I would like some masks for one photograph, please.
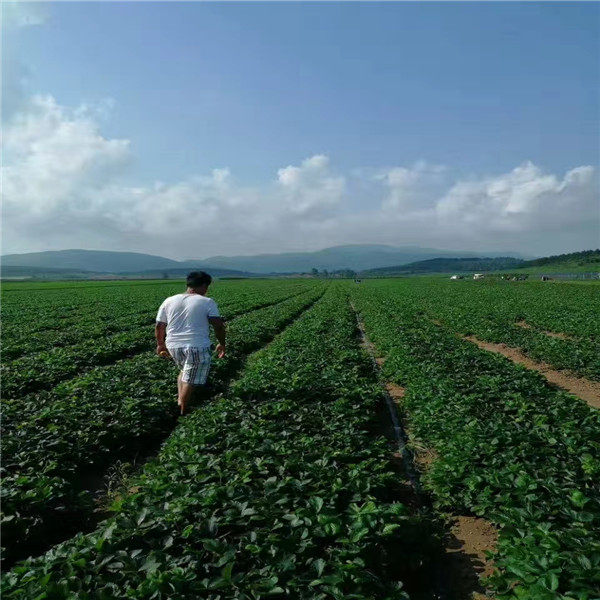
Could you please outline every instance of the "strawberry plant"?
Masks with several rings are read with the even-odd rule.
[[[89,534],[78,536],[40,557],[18,565],[3,577],[4,597],[101,598],[115,597],[237,599],[283,598],[408,599],[404,584],[424,569],[438,545],[429,516],[407,509],[395,496],[397,474],[390,467],[388,442],[374,433],[374,418],[382,397],[369,362],[358,346],[354,315],[342,290],[336,287],[267,347],[250,358],[243,375],[224,397],[203,406],[183,420],[136,483],[137,491],[114,505],[115,515]]]
[[[498,571],[490,580],[499,599],[525,598],[590,600],[600,589],[600,419],[597,411],[580,400],[548,385],[543,377],[494,354],[487,353],[432,323],[423,313],[421,299],[396,283],[389,282],[353,290],[354,300],[364,319],[368,333],[386,358],[384,371],[388,378],[407,388],[403,403],[412,432],[419,442],[434,448],[438,457],[424,478],[439,507],[458,513],[467,510],[495,522],[501,529],[495,561]]]
[[[418,305],[423,314],[452,331],[466,335],[474,335],[483,340],[518,348],[535,360],[548,363],[558,369],[566,369],[584,377],[600,380],[600,322],[597,316],[600,312],[600,296],[597,283],[591,282],[587,284],[568,282],[551,284],[540,282],[510,282],[494,279],[479,281],[450,281],[446,279],[428,277],[394,281],[382,280],[368,282],[369,286],[393,297],[399,296]]]
[[[9,400],[4,402],[2,447],[3,499],[3,542],[6,546],[4,557],[18,556],[24,549],[38,547],[51,531],[55,536],[59,517],[76,519],[78,523],[90,515],[93,508],[91,496],[78,483],[87,471],[100,469],[126,452],[130,454],[156,439],[164,437],[172,427],[176,417],[176,393],[175,374],[172,363],[157,359],[153,352],[146,352],[133,358],[95,369],[84,375],[59,385],[51,390],[33,395],[29,401]],[[227,380],[243,363],[245,356],[265,343],[316,299],[322,292],[322,286],[316,286],[310,291],[232,319],[229,329],[227,357],[214,363],[209,381],[214,391],[219,391]],[[152,346],[151,332],[147,332],[146,347]]]
[[[119,318],[121,310],[127,313],[127,305],[123,304],[112,306],[112,320],[104,323],[96,322],[95,329],[91,328],[89,315],[83,322],[75,323],[73,329],[76,333],[70,340],[79,339],[79,343],[59,344],[46,351],[31,352],[25,356],[9,362],[4,361],[2,367],[3,389],[3,398],[15,398],[36,390],[46,388],[75,375],[88,368],[114,362],[119,359],[137,354],[148,347],[148,341],[153,335],[151,329],[154,323],[157,307],[164,298],[155,296],[156,291],[149,295],[153,302],[148,304],[148,298],[144,296],[142,304],[145,308],[143,312],[126,314],[120,319],[123,326],[119,327]],[[308,290],[306,283],[303,287],[297,286],[255,293],[251,295],[243,294],[233,294],[222,303],[221,309],[224,315],[230,318],[247,311],[271,305]],[[40,340],[34,336],[28,343],[28,347]],[[61,336],[65,323],[57,333]],[[164,289],[159,289],[160,293],[164,295]],[[15,353],[14,345],[10,350]]]

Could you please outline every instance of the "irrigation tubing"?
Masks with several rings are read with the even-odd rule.
[[[421,487],[413,463],[413,458],[412,453],[407,446],[408,442],[408,437],[399,416],[396,404],[389,393],[381,376],[381,372],[374,355],[371,349],[365,344],[368,355],[371,361],[381,387],[391,419],[393,430],[394,438],[404,465],[405,470],[416,495],[421,503],[423,503]],[[361,337],[366,343],[368,339],[358,313],[353,305],[351,305],[356,315],[358,328]]]

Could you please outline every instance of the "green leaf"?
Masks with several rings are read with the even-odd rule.
[[[318,576],[320,577],[323,572],[324,569],[326,564],[324,560],[320,558],[313,562],[313,565],[316,571]]]

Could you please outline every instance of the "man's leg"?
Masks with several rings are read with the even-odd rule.
[[[179,394],[178,403],[181,409],[181,414],[183,415],[188,404],[191,399],[195,385],[181,381]]]
[[[198,349],[200,348],[194,348],[189,350],[189,361],[185,364],[181,374],[178,402],[181,408],[181,414],[184,414],[185,410],[192,398],[201,395],[210,369],[211,357],[211,353],[210,348]]]
[[[178,377],[177,376],[178,396],[178,403],[180,406],[180,400],[182,393],[182,386],[183,382],[182,381],[182,376],[183,374],[180,370]]]

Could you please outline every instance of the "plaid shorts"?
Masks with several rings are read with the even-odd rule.
[[[205,384],[209,373],[211,363],[212,355],[210,348],[186,347],[167,348],[174,361],[181,370],[182,374],[182,381],[186,383],[190,383],[194,385],[201,385]]]

